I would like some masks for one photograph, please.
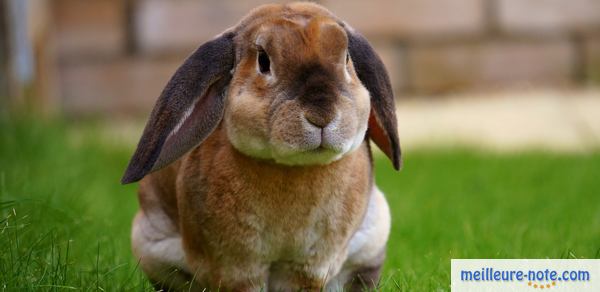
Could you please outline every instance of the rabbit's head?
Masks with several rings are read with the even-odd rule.
[[[383,65],[365,38],[320,6],[308,3],[295,3],[286,5],[266,5],[255,9],[236,26],[203,45],[190,56],[174,75],[161,94],[123,179],[124,183],[137,181],[150,172],[162,168],[199,144],[221,123],[231,144],[240,152],[251,157],[287,165],[328,164],[357,149],[367,137],[373,140],[392,161],[396,169],[400,167],[400,152],[396,129],[394,102],[388,75]]]

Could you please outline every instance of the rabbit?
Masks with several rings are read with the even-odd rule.
[[[390,229],[390,212],[385,197],[374,184],[373,162],[369,141],[373,141],[399,170],[401,162],[394,99],[388,75],[381,60],[364,37],[319,4],[298,3],[264,5],[254,9],[237,24],[199,47],[174,74],[160,95],[122,179],[124,184],[140,181],[138,194],[140,207],[132,226],[132,248],[141,268],[157,289],[209,291],[213,290],[236,291],[360,290],[377,287]]]

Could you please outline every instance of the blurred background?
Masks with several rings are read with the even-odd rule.
[[[365,35],[371,42],[387,66],[395,92],[404,165],[402,172],[395,172],[383,156],[375,154],[376,180],[390,203],[393,221],[381,291],[449,291],[450,258],[600,258],[600,5],[600,0],[317,0]],[[138,208],[135,185],[120,186],[119,181],[154,103],[173,72],[195,48],[231,26],[256,5],[276,1],[185,0],[0,0],[0,291],[28,291],[77,289],[113,291],[153,291],[131,255],[129,244],[130,222]]]
[[[600,96],[594,87],[600,85],[600,0],[410,0],[346,1],[324,0],[319,2],[367,36],[386,64],[399,102],[400,135],[406,145],[445,141],[473,142],[512,148],[533,144],[563,149],[584,148],[597,139],[600,132]],[[43,113],[62,114],[72,118],[94,117],[131,120],[144,119],[170,76],[187,55],[202,43],[234,24],[254,6],[274,1],[162,0],[3,0],[0,5],[0,97],[10,105],[26,105]]]

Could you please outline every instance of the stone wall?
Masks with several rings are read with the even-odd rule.
[[[600,0],[372,0],[323,0],[318,1],[363,33],[371,40],[387,66],[397,95],[441,94],[467,90],[486,90],[548,86],[574,86],[600,82]],[[253,7],[269,1],[198,0],[129,0],[125,1],[111,0],[82,1],[78,0],[54,0],[52,7],[54,40],[58,57],[58,68],[63,105],[68,111],[76,113],[114,112],[131,113],[147,112],[172,73],[190,51],[208,39],[234,24]]]

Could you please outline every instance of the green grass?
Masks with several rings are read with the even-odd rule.
[[[386,163],[377,163],[377,183],[386,194],[392,210],[392,233],[388,246],[387,275],[398,281],[392,286],[421,291],[449,290],[450,258],[600,258],[600,154],[562,155],[533,152],[501,155],[478,151],[448,150],[408,152],[403,171],[398,174],[391,172]]]
[[[376,161],[377,183],[386,194],[392,209],[393,224],[382,283],[384,290],[428,291],[449,291],[450,258],[598,258],[600,253],[600,154],[556,154],[537,152],[501,154],[469,149],[426,149],[406,152],[404,169],[400,172],[392,171],[388,162],[381,158]],[[129,227],[137,206],[135,186],[120,186],[119,179],[134,146],[108,142],[98,137],[99,131],[94,124],[79,125],[76,136],[66,122],[40,122],[19,118],[0,117],[0,290],[98,290],[111,291],[130,290],[152,290],[132,257],[129,246]]]

